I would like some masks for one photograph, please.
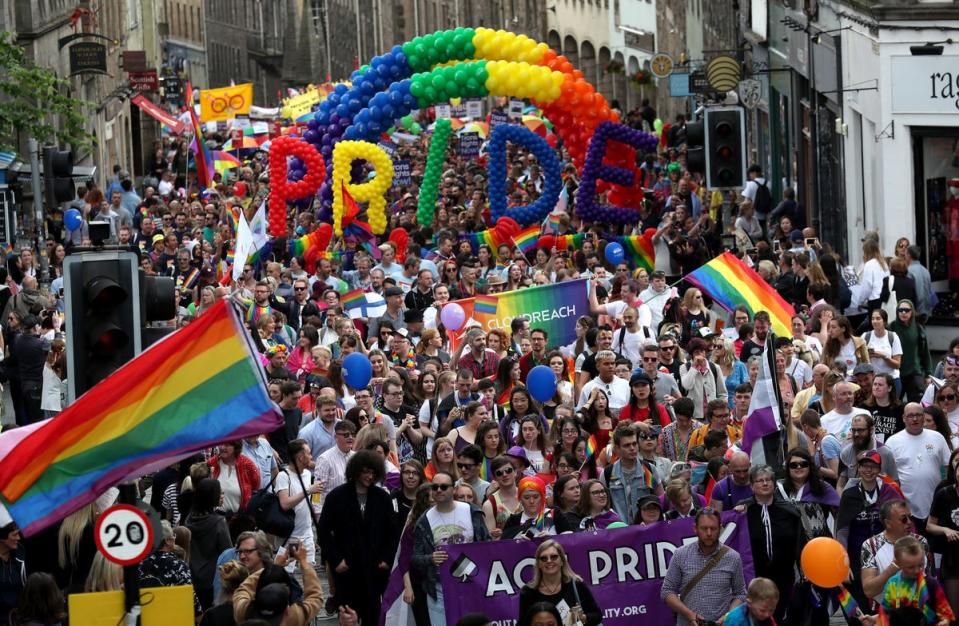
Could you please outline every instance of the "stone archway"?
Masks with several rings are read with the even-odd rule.
[[[576,40],[573,36],[568,35],[564,38],[563,53],[572,64],[575,67],[581,68],[578,42]]]

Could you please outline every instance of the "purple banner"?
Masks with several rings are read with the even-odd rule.
[[[572,569],[583,578],[604,613],[603,626],[624,626],[638,623],[636,617],[641,616],[646,624],[675,624],[674,615],[660,599],[659,594],[673,552],[682,545],[696,541],[692,518],[668,522],[662,522],[650,528],[634,527],[559,535],[553,538],[563,545],[569,556]],[[450,556],[440,571],[448,624],[455,624],[465,613],[482,612],[497,626],[512,625],[518,619],[519,591],[532,577],[535,550],[539,541],[515,540],[445,546]],[[745,514],[724,511],[721,541],[741,554],[747,585],[754,575]]]

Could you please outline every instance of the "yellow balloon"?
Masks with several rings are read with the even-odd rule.
[[[373,233],[378,234],[385,232],[387,223],[385,193],[391,184],[394,172],[392,161],[383,149],[372,143],[360,141],[341,141],[335,146],[333,154],[333,228],[337,236],[343,236],[342,220],[344,211],[344,189],[356,202],[368,202],[367,218]],[[367,183],[355,184],[350,183],[351,162],[357,159],[369,161],[374,167],[375,177]]]

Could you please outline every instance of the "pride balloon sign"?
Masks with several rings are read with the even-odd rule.
[[[407,118],[414,109],[422,109],[457,98],[505,96],[529,99],[541,109],[582,175],[591,174],[591,184],[577,196],[577,210],[584,201],[589,219],[618,223],[636,222],[643,190],[637,185],[636,151],[656,149],[657,136],[638,132],[618,124],[618,115],[567,58],[546,46],[523,35],[483,28],[458,28],[418,37],[375,58],[352,74],[351,86],[339,85],[321,104],[303,137],[303,143],[312,146],[328,165],[333,162],[335,146],[342,141],[375,142],[380,135]],[[531,205],[506,210],[497,191],[501,186],[491,178],[490,200],[496,199],[498,215],[510,215],[525,227],[542,219],[541,215],[555,204],[554,189],[559,189],[558,159],[548,144],[530,139],[520,130],[512,129],[499,134],[506,140],[522,143],[538,157],[544,170],[545,195]],[[324,179],[320,188],[321,218],[335,222],[327,207],[335,206],[336,181],[360,182],[342,172]],[[608,205],[595,205],[595,195],[607,192]],[[308,160],[296,154],[306,165],[304,179],[315,169]],[[420,204],[420,216],[428,218],[429,208]]]

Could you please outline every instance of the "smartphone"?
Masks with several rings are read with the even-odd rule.
[[[774,240],[772,243],[772,247],[774,252],[776,253],[780,253],[781,251],[781,242],[778,240]]]
[[[292,554],[298,550],[300,544],[299,540],[290,540],[287,545],[287,553]]]

